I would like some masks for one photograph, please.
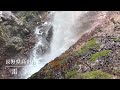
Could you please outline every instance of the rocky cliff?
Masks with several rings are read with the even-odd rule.
[[[92,30],[86,33],[80,38],[76,44],[69,48],[69,50],[68,50],[60,56],[58,57],[54,60],[47,64],[38,72],[32,75],[29,79],[119,79],[120,77],[120,13],[118,12],[113,12],[106,18],[105,22],[99,25]]]
[[[14,76],[10,74],[10,68],[5,68],[6,64],[6,60],[9,59],[14,59],[21,58],[19,59],[25,58],[29,58],[29,54],[32,47],[34,46],[35,42],[35,37],[33,33],[36,26],[41,25],[42,22],[44,22],[44,18],[46,17],[46,11],[11,11],[0,11],[0,52],[0,79],[4,79],[13,77]]]

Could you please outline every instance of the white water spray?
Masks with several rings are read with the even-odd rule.
[[[41,69],[44,65],[48,63],[52,60],[53,60],[57,57],[59,56],[64,52],[70,48],[70,46],[71,46],[77,42],[80,37],[83,31],[84,32],[88,29],[84,30],[86,29],[80,29],[80,25],[81,27],[82,25],[79,20],[80,17],[85,16],[83,15],[89,12],[87,11],[56,11],[58,12],[54,12],[54,17],[52,22],[51,23],[53,26],[53,35],[52,40],[50,46],[50,52],[43,55],[36,54],[37,47],[41,45],[41,47],[44,43],[41,42],[44,40],[40,40],[42,39],[38,37],[38,41],[35,46],[32,54],[30,59],[32,59],[35,64],[34,65],[26,66],[22,69],[24,69],[22,74],[21,78],[27,78],[31,76],[33,74]],[[39,32],[37,28],[36,29],[35,33],[37,37],[37,35]]]

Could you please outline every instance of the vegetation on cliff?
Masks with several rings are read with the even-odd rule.
[[[32,76],[28,79],[107,79],[120,78],[120,37],[120,18],[119,20],[120,16],[118,13],[115,17],[113,14],[112,19],[108,19],[107,24],[106,22],[102,24],[103,25],[97,27],[93,30],[83,35],[77,43],[59,57],[47,64],[38,72],[33,75],[35,76]],[[81,41],[85,41],[83,42],[81,44]]]

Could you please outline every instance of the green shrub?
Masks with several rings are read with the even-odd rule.
[[[71,70],[66,73],[66,77],[70,79],[70,78],[74,78],[76,76],[77,72],[76,70]]]

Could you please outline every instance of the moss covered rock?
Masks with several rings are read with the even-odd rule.
[[[103,51],[97,52],[91,56],[90,60],[92,61],[90,62],[95,62],[95,60],[101,57],[106,56],[109,52],[110,54],[111,50],[105,50]]]
[[[80,74],[80,77],[83,79],[112,79],[113,77],[113,75],[107,73],[99,70],[95,71],[93,71]]]

